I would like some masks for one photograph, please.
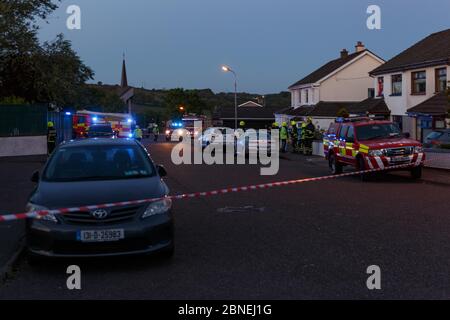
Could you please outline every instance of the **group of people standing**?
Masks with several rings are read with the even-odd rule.
[[[137,124],[133,132],[133,136],[136,140],[141,141],[142,141],[143,137],[143,131]],[[154,125],[152,129],[152,132],[154,136],[154,142],[157,142],[159,137],[160,132],[159,127],[158,125]]]
[[[284,153],[288,152],[288,147],[291,143],[292,152],[306,155],[312,155],[312,147],[316,129],[312,122],[312,118],[308,117],[306,121],[300,122],[292,121],[289,126],[287,122],[283,122],[281,126],[277,123],[272,124],[272,129],[280,129],[280,143],[281,145],[280,152]]]

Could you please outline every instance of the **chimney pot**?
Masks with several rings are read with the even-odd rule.
[[[340,53],[341,58],[345,58],[348,57],[348,51],[345,49],[343,49]]]
[[[358,41],[355,47],[355,51],[357,52],[361,52],[361,51],[365,50],[365,48],[364,44],[360,41]]]

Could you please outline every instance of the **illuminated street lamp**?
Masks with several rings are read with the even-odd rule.
[[[222,66],[222,71],[226,72],[230,72],[234,75],[235,83],[234,81],[235,95],[235,128],[237,131],[238,127],[238,123],[237,108],[237,75],[233,69],[230,68],[232,67],[227,66],[223,65],[225,66]]]

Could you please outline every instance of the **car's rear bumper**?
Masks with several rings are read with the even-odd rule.
[[[30,253],[37,256],[63,258],[84,257],[100,257],[117,256],[150,254],[167,249],[173,246],[174,229],[172,215],[160,215],[139,221],[135,221],[124,224],[116,224],[100,226],[87,226],[60,224],[55,224],[51,222],[35,220],[29,223],[27,229],[27,248]],[[77,240],[77,232],[83,230],[101,230],[104,229],[124,229],[125,238],[121,240],[112,242],[99,242],[85,243]]]

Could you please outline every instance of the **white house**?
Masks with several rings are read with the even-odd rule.
[[[309,114],[316,108],[315,112],[312,115],[314,123],[322,128],[327,128],[337,115],[337,109],[344,108],[351,112],[351,105],[366,99],[374,94],[374,84],[369,72],[382,65],[384,60],[369,50],[360,42],[358,42],[353,53],[349,53],[346,49],[342,50],[339,58],[330,61],[289,87],[291,94],[291,108],[282,110],[275,114],[277,122],[281,122],[288,121],[293,118],[303,117]]]
[[[445,91],[448,85],[448,75],[450,71],[450,29],[432,34],[404,51],[371,72],[376,90],[376,98],[383,98],[391,111],[392,120],[396,122],[402,127],[404,132],[409,132],[415,139],[422,140],[432,129],[445,127],[445,112],[448,105],[444,105],[440,108],[431,107],[437,101],[444,103],[445,99],[435,98],[436,95]],[[431,103],[427,102],[432,99]]]

